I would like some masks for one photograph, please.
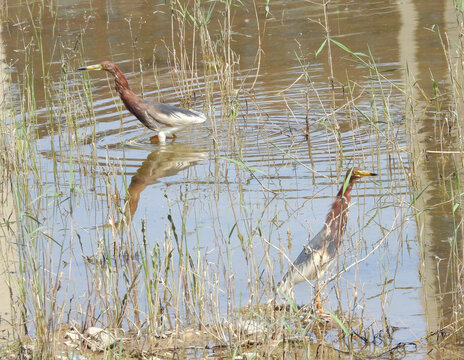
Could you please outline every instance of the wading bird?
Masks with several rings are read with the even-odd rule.
[[[115,88],[119,95],[125,106],[143,125],[152,130],[158,132],[157,136],[152,137],[153,140],[157,137],[160,143],[165,143],[166,137],[175,137],[176,132],[188,126],[195,124],[203,123],[206,119],[205,115],[196,111],[181,108],[167,104],[157,102],[152,99],[143,99],[137,96],[130,88],[126,78],[117,65],[109,61],[104,61],[99,64],[77,68],[80,70],[105,70],[114,76],[115,82]]]
[[[346,228],[348,216],[348,209],[351,198],[351,192],[355,182],[365,176],[376,176],[377,174],[361,170],[358,166],[347,171],[345,180],[336,197],[328,214],[323,228],[316,236],[311,239],[290,267],[278,287],[278,291],[293,299],[294,298],[293,289],[294,285],[309,280],[320,279],[323,274],[328,270],[336,258]],[[322,308],[316,283],[317,304],[318,308],[322,313]]]

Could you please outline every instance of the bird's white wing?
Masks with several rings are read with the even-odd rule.
[[[149,99],[144,99],[146,113],[151,117],[157,122],[165,126],[170,127],[186,126],[192,124],[201,123],[205,121],[206,117],[202,114],[196,111],[180,108],[169,104],[159,103]]]

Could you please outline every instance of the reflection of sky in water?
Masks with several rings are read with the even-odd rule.
[[[82,167],[74,160],[75,183],[83,192],[77,196],[71,222],[76,223],[84,255],[91,255],[104,230],[98,227],[108,222],[106,174],[114,172],[126,174],[110,178],[121,199],[139,168],[153,157],[159,156],[151,162],[152,170],[140,195],[133,221],[134,233],[140,241],[141,220],[146,219],[146,235],[151,247],[161,242],[169,225],[167,217],[170,213],[179,232],[182,227],[182,216],[186,213],[184,226],[191,253],[199,246],[202,260],[218,265],[210,267],[212,272],[224,266],[234,275],[235,295],[243,302],[248,300],[248,281],[256,266],[262,273],[267,263],[263,260],[263,249],[267,244],[254,233],[258,221],[263,238],[287,252],[287,230],[291,233],[292,245],[289,257],[293,260],[306,242],[309,230],[312,236],[319,231],[347,166],[359,165],[380,174],[376,182],[362,181],[355,186],[342,263],[349,264],[367,254],[391,227],[396,229],[370,257],[343,275],[339,281],[342,307],[349,308],[353,299],[354,283],[366,316],[381,321],[381,303],[386,302],[387,312],[393,324],[410,328],[399,336],[402,340],[411,340],[411,333],[421,337],[425,329],[419,282],[415,226],[405,208],[409,200],[400,161],[407,162],[407,156],[394,151],[393,143],[407,147],[402,117],[405,107],[403,94],[385,81],[380,83],[368,77],[374,75],[332,44],[336,82],[334,94],[327,85],[329,73],[325,51],[314,59],[313,54],[322,42],[321,27],[306,20],[320,13],[319,9],[304,3],[294,5],[277,3],[272,10],[262,45],[264,50],[262,67],[253,91],[248,92],[246,84],[238,96],[239,113],[234,122],[220,115],[224,110],[216,79],[213,96],[216,135],[211,122],[180,132],[175,142],[167,145],[163,154],[158,145],[149,143],[150,133],[131,115],[114,99],[113,82],[102,72],[89,75],[96,121],[94,125],[84,110],[78,122],[79,147],[73,145],[57,147],[60,135],[49,137],[47,121],[39,120],[41,158],[45,182],[53,184],[55,175],[65,188],[69,178],[69,151],[82,160]],[[168,16],[156,13],[157,24],[144,23],[135,54],[130,53],[131,36],[120,28],[129,10],[124,2],[112,4],[108,23],[102,26],[97,19],[90,19],[90,29],[102,30],[103,43],[90,31],[83,34],[88,64],[107,58],[114,60],[127,75],[134,92],[140,94],[140,69],[137,61],[128,61],[132,56],[142,58],[144,94],[177,105],[180,101],[166,64],[165,51],[156,36],[167,39],[169,24]],[[361,4],[340,5],[332,15],[332,35],[355,51],[368,52],[368,45],[382,70],[402,67],[395,52],[399,25],[396,5],[370,3],[369,11]],[[240,41],[232,45],[240,56],[241,69],[235,76],[249,84],[247,66],[253,69],[257,43],[256,36],[237,36]],[[242,22],[237,14],[235,30],[239,34],[255,34],[256,26],[251,19]],[[202,111],[204,79],[200,74],[194,108]],[[299,303],[309,302],[309,286],[305,284],[295,288]],[[132,19],[152,19],[146,9],[131,5]],[[355,102],[332,113],[332,103],[337,109],[348,102],[348,80],[354,89]],[[403,71],[396,71],[382,75],[401,87]],[[274,277],[278,282],[288,265],[275,260]],[[70,76],[75,94],[82,92],[80,75]],[[245,168],[231,162],[227,158],[239,160],[248,166],[261,170],[252,176]],[[151,65],[154,45],[161,50],[156,55],[159,73],[154,74]],[[72,286],[76,291],[85,291],[84,283],[73,275]],[[47,219],[57,228],[68,226],[61,217]],[[58,176],[53,165],[52,144],[58,153]],[[337,308],[336,292],[330,290],[329,307]],[[309,121],[310,145],[305,141],[306,115]],[[385,287],[386,299],[380,296],[381,284],[397,277]],[[299,65],[295,53],[306,56],[308,64]],[[79,14],[82,8],[72,10],[61,4],[62,12]],[[296,80],[304,71],[308,71],[310,81]],[[71,144],[75,138],[64,130],[62,136]],[[438,64],[434,54],[423,61],[429,64]],[[77,266],[81,267],[80,249],[75,249]],[[270,249],[272,259],[279,258],[278,250]],[[153,79],[157,76],[162,90],[158,92]],[[242,245],[237,235],[240,230],[245,239]],[[91,143],[95,125],[96,143]],[[178,169],[169,171],[169,161]],[[278,191],[276,197],[266,189]],[[69,33],[78,25],[71,23]],[[405,228],[397,228],[406,219]],[[45,109],[37,114],[46,117]],[[266,271],[262,281],[269,280]],[[89,176],[82,175],[84,166]],[[339,128],[334,127],[334,116]],[[385,116],[386,109],[392,118]]]

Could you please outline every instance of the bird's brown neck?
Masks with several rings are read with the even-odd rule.
[[[351,191],[355,181],[350,181],[344,190],[344,183],[339,191],[333,204],[327,216],[326,223],[328,228],[336,243],[335,245],[337,249],[342,238],[344,232],[346,228],[348,216],[348,207],[350,203],[351,199]]]
[[[115,87],[116,91],[120,94],[121,98],[125,92],[127,91],[132,92],[129,86],[128,82],[126,78],[119,68],[115,65],[114,66],[109,72],[114,76],[115,80]]]

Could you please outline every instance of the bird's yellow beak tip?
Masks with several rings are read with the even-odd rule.
[[[98,64],[94,65],[86,66],[78,68],[78,70],[102,70],[103,68],[101,64]]]
[[[369,172],[370,171],[358,170],[354,170],[353,173],[358,176],[377,176],[377,173]]]

